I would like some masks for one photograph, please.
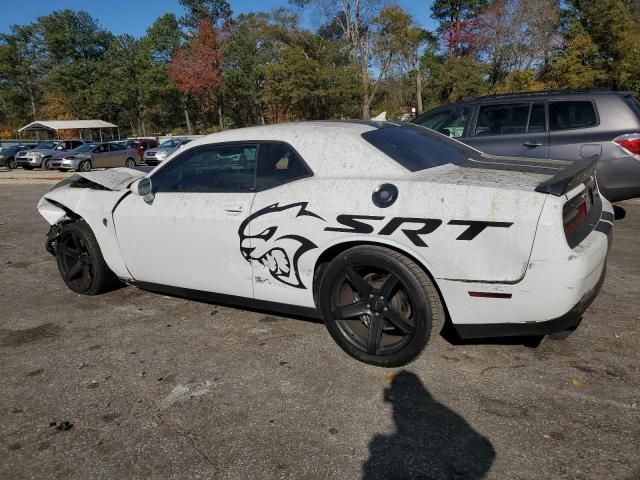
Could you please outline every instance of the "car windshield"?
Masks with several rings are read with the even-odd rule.
[[[163,142],[158,146],[161,148],[174,148],[178,146],[182,141],[183,140],[177,139],[168,139]]]
[[[38,144],[35,148],[38,149],[54,149],[58,144],[58,142],[55,142],[49,141],[47,142],[42,142]]]
[[[413,172],[447,164],[464,165],[468,164],[470,159],[480,158],[481,153],[459,142],[420,126],[402,123],[383,123],[380,127],[362,134],[362,138],[407,169]]]
[[[94,147],[95,149],[96,144],[84,144],[72,150],[73,153],[85,153],[91,151]]]

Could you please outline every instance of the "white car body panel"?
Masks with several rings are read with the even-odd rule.
[[[151,179],[175,159],[198,146],[227,142],[280,141],[290,144],[311,168],[313,176],[261,191],[241,193],[156,193],[152,203],[124,189],[141,173],[126,178],[116,170],[92,173],[87,179],[114,191],[64,187],[46,193],[38,208],[49,223],[56,224],[68,216],[59,204],[83,218],[94,232],[109,268],[125,280],[219,293],[315,309],[313,286],[318,259],[333,246],[363,242],[384,245],[406,253],[424,267],[431,275],[441,293],[454,325],[540,322],[560,317],[596,286],[603,273],[607,252],[607,235],[595,230],[573,250],[568,246],[563,227],[562,205],[575,191],[560,198],[533,190],[555,173],[529,173],[481,168],[464,168],[449,164],[412,173],[362,138],[361,134],[377,128],[371,124],[313,122],[225,131],[190,142],[148,174]],[[372,203],[372,192],[383,183],[393,183],[399,190],[398,200],[386,209]],[[468,292],[475,290],[512,294],[512,298],[472,298]],[[356,228],[338,220],[340,216],[365,217]],[[278,234],[266,240],[258,234],[275,226]],[[428,231],[411,240],[411,233],[424,225],[411,219],[421,220]],[[481,231],[469,235],[473,222],[486,224]],[[602,197],[602,210],[611,214],[611,205]]]

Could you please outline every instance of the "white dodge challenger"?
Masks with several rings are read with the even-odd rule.
[[[59,184],[41,198],[37,208],[51,226],[45,246],[55,257],[64,282],[75,293],[91,295],[101,293],[119,280],[149,290],[181,296],[321,316],[331,336],[348,355],[367,363],[392,368],[416,359],[447,317],[462,338],[508,335],[540,335],[575,328],[603,282],[614,217],[611,204],[597,192],[593,162],[582,163],[489,156],[423,127],[391,122],[339,121],[276,125],[225,131],[192,142],[149,173],[126,169],[81,173]]]

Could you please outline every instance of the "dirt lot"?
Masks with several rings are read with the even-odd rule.
[[[42,248],[47,225],[34,209],[38,199],[51,185],[41,172],[0,173],[0,415],[0,478],[193,478],[478,479],[639,479],[640,467],[640,201],[623,203],[627,218],[618,222],[604,290],[587,313],[581,327],[565,341],[545,340],[535,349],[520,341],[453,344],[438,336],[425,355],[409,367],[393,372],[360,364],[343,354],[318,322],[167,297],[127,287],[93,299],[76,295],[64,287],[53,259]],[[64,431],[65,420],[74,426]]]

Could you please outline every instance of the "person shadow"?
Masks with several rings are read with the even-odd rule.
[[[385,389],[384,399],[392,405],[396,432],[389,435],[375,435],[369,445],[370,456],[363,466],[363,480],[403,480],[407,479],[432,480],[469,480],[485,478],[495,458],[495,451],[490,441],[474,430],[462,417],[434,399],[416,375],[406,370],[395,375],[389,387]]]

